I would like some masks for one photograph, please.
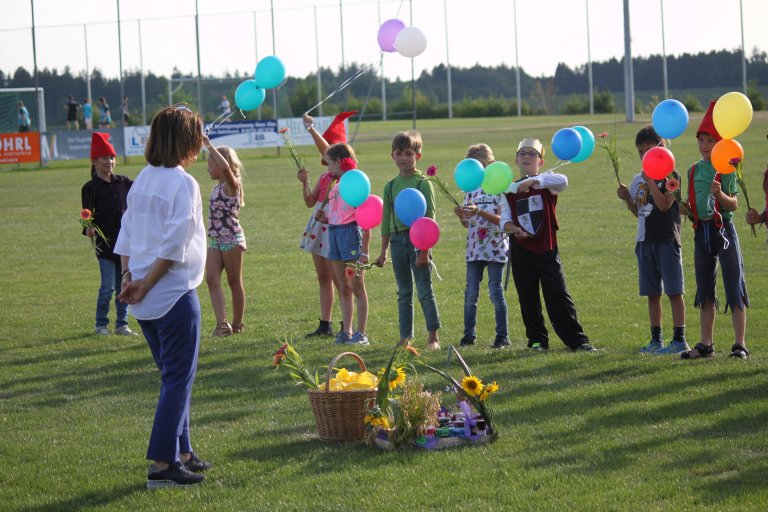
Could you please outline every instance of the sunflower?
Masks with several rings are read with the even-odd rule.
[[[395,389],[399,386],[404,385],[406,378],[405,370],[401,367],[394,369],[392,369],[395,373],[394,377],[390,379],[389,383],[389,387],[390,391]],[[390,373],[391,378],[393,373]]]
[[[462,389],[468,394],[472,396],[477,396],[481,394],[483,390],[483,385],[481,380],[474,376],[467,376],[462,379],[461,384]]]
[[[485,386],[479,398],[482,401],[486,400],[488,396],[498,391],[499,387],[499,386],[495,381]]]

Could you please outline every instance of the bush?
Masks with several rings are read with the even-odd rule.
[[[561,110],[564,115],[583,114],[589,113],[589,98],[582,95],[573,94],[564,102]]]
[[[768,103],[761,95],[757,87],[759,82],[756,80],[751,80],[748,82],[747,95],[752,105],[753,110],[757,111],[761,110],[765,110]]]
[[[699,112],[703,111],[699,98],[694,95],[690,93],[686,93],[681,96],[679,100],[686,108],[688,112]]]
[[[594,96],[594,107],[595,113],[613,113],[616,111],[615,100],[613,94],[609,91],[602,92],[598,91],[595,91]]]

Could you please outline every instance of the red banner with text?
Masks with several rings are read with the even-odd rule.
[[[0,133],[0,164],[40,162],[40,134],[37,132],[24,132],[22,133]]]

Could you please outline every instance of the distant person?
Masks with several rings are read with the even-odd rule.
[[[85,98],[83,101],[82,109],[84,124],[87,130],[93,130],[93,107],[91,103],[89,98]]]
[[[99,265],[101,280],[96,306],[95,333],[101,335],[110,335],[108,315],[113,294],[115,298],[115,309],[116,317],[114,334],[125,336],[137,336],[135,332],[129,328],[127,305],[117,298],[121,291],[121,265],[120,256],[112,251],[121,227],[121,220],[127,205],[127,195],[134,181],[126,176],[114,174],[116,163],[116,152],[109,140],[109,134],[93,132],[91,148],[91,178],[81,189],[82,207],[91,210],[95,225],[99,227],[106,240],[100,236],[95,228],[84,229],[82,234],[95,239],[96,255]]]
[[[684,281],[682,261],[679,202],[675,194],[680,182],[680,175],[675,170],[671,179],[654,180],[642,171],[634,177],[629,188],[622,184],[618,187],[617,194],[626,204],[627,208],[637,219],[637,229],[635,250],[639,276],[639,294],[647,297],[651,337],[649,342],[638,351],[642,353],[665,354],[678,354],[690,350],[685,337],[685,324]],[[658,146],[664,147],[663,140],[650,124],[637,131],[635,144],[641,160],[647,151]],[[672,341],[665,348],[662,331],[662,291],[669,297],[674,332]]]
[[[106,101],[105,97],[102,96],[98,98],[99,106],[99,125],[100,129],[107,129],[111,127],[111,114],[109,105]]]
[[[243,166],[235,150],[226,146],[214,147],[206,135],[202,142],[209,152],[208,165],[208,173],[211,179],[218,182],[210,194],[208,230],[208,244],[206,264],[206,281],[217,323],[212,336],[227,336],[244,331],[245,293],[242,274],[244,253],[247,249],[245,235],[238,218],[239,212],[244,203],[244,195],[242,185]],[[232,324],[227,321],[225,298],[221,284],[221,275],[225,269],[231,294],[232,314]]]
[[[198,472],[210,469],[211,464],[203,461],[193,451],[190,433],[190,410],[192,390],[196,374],[200,344],[201,310],[196,288],[202,283],[206,257],[206,234],[200,190],[196,179],[186,171],[197,159],[203,143],[203,124],[200,117],[185,107],[169,107],[160,111],[153,119],[145,151],[147,165],[138,175],[128,197],[128,204],[114,251],[121,255],[123,278],[120,300],[129,304],[131,312],[138,320],[161,376],[161,386],[146,456],[152,463],[148,469],[146,484],[149,489],[199,484],[206,478]]]
[[[30,118],[28,110],[24,105],[23,101],[20,100],[18,103],[17,122],[18,126],[18,132],[30,132]]]
[[[129,121],[129,115],[128,96],[124,96],[122,101],[121,108],[122,113],[124,122],[127,125]]]
[[[763,189],[765,196],[765,203],[766,207],[760,214],[755,208],[750,208],[746,215],[746,222],[751,225],[768,223],[768,215],[767,217],[768,209],[768,167],[765,168],[763,180]]]
[[[78,120],[79,116],[80,104],[76,101],[72,95],[69,95],[67,104],[65,107],[66,112],[67,110],[66,125],[67,130],[73,129],[78,131],[79,127],[79,123]]]
[[[221,114],[224,115],[228,114],[231,112],[231,108],[230,103],[226,95],[222,95],[222,98],[219,106],[221,111]]]

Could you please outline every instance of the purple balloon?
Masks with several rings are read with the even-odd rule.
[[[382,51],[391,53],[396,51],[394,44],[398,34],[405,28],[405,23],[398,19],[391,19],[386,21],[380,26],[377,37],[378,43]]]

